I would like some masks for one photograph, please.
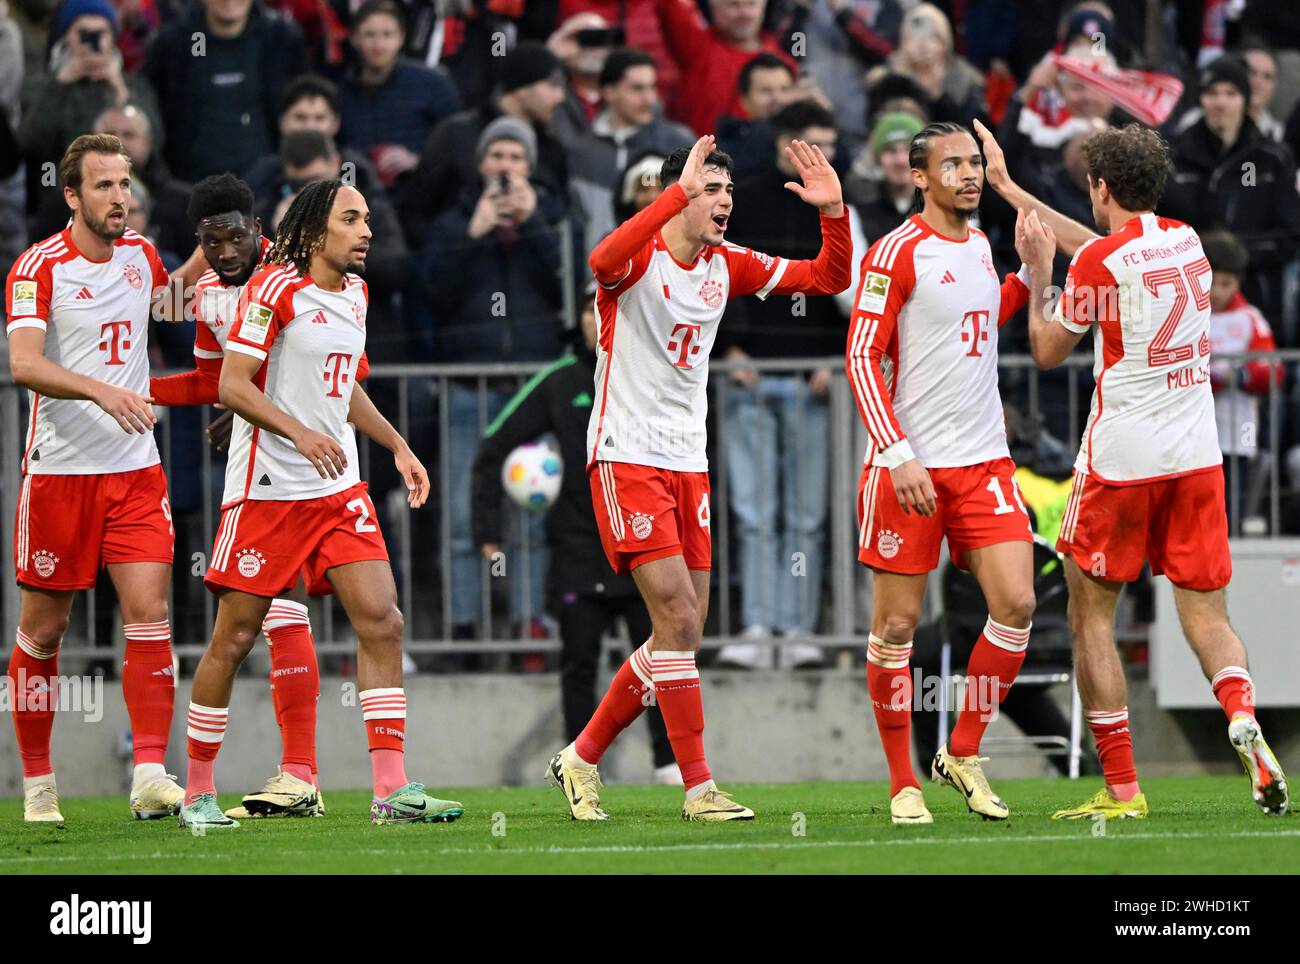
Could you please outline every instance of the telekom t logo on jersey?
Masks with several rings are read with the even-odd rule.
[[[692,368],[689,359],[700,352],[700,348],[698,344],[701,326],[696,324],[678,323],[673,329],[667,348],[670,352],[678,352],[678,356],[674,363],[674,367]]]
[[[323,377],[325,382],[330,384],[330,390],[326,397],[338,398],[343,396],[339,387],[348,383],[349,377],[347,370],[353,357],[349,354],[334,352],[327,354],[325,371]]]
[[[101,323],[101,341],[98,349],[109,353],[106,365],[122,365],[126,362],[121,353],[130,350],[131,346],[130,336],[131,332],[131,322],[126,320]]]
[[[990,312],[986,310],[967,311],[963,316],[961,338],[963,343],[970,342],[970,349],[967,353],[967,357],[982,357],[979,344],[988,340],[987,324]],[[969,332],[963,329],[968,325],[972,328]]]

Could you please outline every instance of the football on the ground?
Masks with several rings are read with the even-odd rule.
[[[559,454],[546,444],[538,442],[521,445],[512,451],[504,462],[502,474],[503,487],[510,498],[521,507],[531,511],[543,511],[552,505],[559,494],[564,464]]]

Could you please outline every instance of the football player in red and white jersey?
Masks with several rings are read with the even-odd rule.
[[[1154,213],[1170,166],[1168,146],[1154,130],[1131,125],[1094,134],[1084,145],[1093,215],[1104,236],[1096,235],[1037,201],[1011,182],[993,136],[981,128],[993,184],[1019,211],[1016,246],[1030,268],[1034,292],[1047,292],[1056,248],[1073,255],[1064,292],[1050,313],[1037,293],[1030,301],[1031,349],[1040,368],[1059,366],[1089,330],[1094,338],[1096,387],[1057,547],[1065,559],[1078,688],[1102,763],[1106,786],[1082,805],[1054,813],[1055,818],[1146,817],[1149,808],[1138,783],[1126,705],[1125,677],[1113,640],[1114,613],[1123,584],[1137,579],[1145,561],[1171,581],[1182,629],[1229,720],[1228,735],[1251,781],[1253,798],[1265,814],[1284,814],[1289,804],[1285,776],[1254,715],[1254,693],[1245,647],[1228,622],[1224,590],[1232,577],[1222,469],[1215,417],[1210,354],[1211,269],[1195,229]]]
[[[168,274],[151,242],[127,227],[131,181],[130,161],[117,137],[103,134],[78,136],[64,154],[58,171],[72,220],[63,231],[29,248],[13,265],[6,283],[7,330],[13,379],[31,392],[31,421],[25,444],[22,485],[15,528],[15,563],[21,596],[17,642],[8,667],[10,693],[17,694],[14,718],[24,773],[25,820],[62,823],[50,750],[60,646],[76,590],[94,588],[100,567],[106,568],[118,595],[127,642],[122,684],[133,736],[134,773],[130,807],[136,818],[151,819],[177,812],[184,792],[164,770],[175,684],[167,603],[173,553],[173,530],[165,480],[153,434],[155,419],[148,395],[148,325],[152,311],[166,318]],[[196,263],[193,257],[178,273],[183,281]]]
[[[286,213],[266,262],[247,282],[248,297],[227,337],[219,385],[220,400],[235,412],[221,521],[205,583],[220,596],[213,637],[195,675],[188,718],[189,770],[180,824],[193,828],[238,827],[217,805],[213,766],[225,732],[234,677],[262,627],[273,601],[304,578],[311,594],[337,593],[357,635],[359,695],[375,783],[371,817],[377,823],[450,821],[462,815],[461,804],[432,798],[406,777],[403,750],[406,714],[401,652],[403,624],[387,552],[365,484],[359,478],[354,427],[394,453],[396,467],[409,488],[408,504],[415,509],[426,501],[429,489],[427,471],[357,383],[365,349],[368,294],[361,277],[371,236],[368,207],[360,192],[334,179],[305,186]]]
[[[727,300],[750,294],[836,294],[850,284],[852,242],[838,178],[820,150],[796,139],[789,153],[802,182],[785,185],[821,212],[823,244],[816,260],[790,261],[723,241],[732,203],[731,158],[714,150],[714,137],[704,135],[692,148],[675,151],[662,165],[660,197],[605,238],[591,253],[590,264],[597,282],[598,344],[596,395],[588,437],[590,479],[597,520],[607,556],[616,572],[631,573],[652,615],[653,635],[621,668],[584,732],[552,759],[547,775],[564,793],[574,819],[606,820],[599,801],[597,763],[614,738],[654,700],[659,704],[686,790],[683,818],[707,821],[752,819],[754,813],[715,788],[703,749],[703,711],[695,656],[708,606],[711,559],[709,490],[705,449],[707,362]]]
[[[868,689],[891,772],[891,818],[896,824],[932,822],[911,763],[910,736],[912,686],[908,662],[928,576],[939,564],[941,542],[946,538],[953,563],[976,575],[990,613],[968,663],[966,697],[950,739],[933,757],[932,777],[961,791],[969,809],[988,819],[1006,819],[1009,807],[990,789],[977,754],[983,733],[1024,661],[1035,603],[1032,580],[1032,535],[1028,516],[1014,478],[998,389],[997,348],[999,327],[1024,305],[1028,292],[1024,277],[1012,275],[999,283],[986,236],[968,223],[978,206],[984,182],[983,161],[973,135],[959,124],[929,125],[912,139],[909,162],[923,209],[874,244],[864,257],[847,350],[847,369],[869,437],[859,492],[860,561],[874,570],[872,620],[867,657]]]
[[[229,173],[207,177],[194,186],[187,211],[209,270],[201,276],[192,295],[191,309],[196,321],[194,371],[150,379],[150,393],[155,404],[173,406],[216,404],[224,345],[238,315],[248,281],[271,246],[255,216],[253,191],[242,180]],[[247,795],[239,808],[227,812],[231,817],[320,814],[324,812],[316,770],[316,726],[320,676],[308,612],[306,587],[300,579],[290,591],[273,601],[262,627],[271,656],[270,676],[275,714],[282,738],[282,758],[279,771],[260,792]],[[232,414],[227,410],[209,429],[228,432]],[[363,362],[357,381],[364,380],[367,373]]]

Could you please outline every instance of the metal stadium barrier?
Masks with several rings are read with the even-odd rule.
[[[473,443],[517,388],[543,366],[532,364],[485,365],[375,365],[366,388],[427,466],[434,486],[429,504],[414,513],[405,507],[405,493],[387,452],[358,437],[361,477],[368,480],[392,559],[411,656],[489,654],[499,668],[511,654],[556,652],[558,639],[540,638],[545,560],[538,517],[511,508],[507,576],[496,575],[466,537],[469,466]],[[792,361],[755,361],[745,364],[776,383],[829,367],[832,375],[825,398],[801,403],[825,406],[824,419],[799,408],[779,439],[781,447],[825,446],[824,512],[818,531],[824,561],[806,594],[816,607],[803,640],[828,649],[860,646],[868,623],[869,573],[856,562],[856,493],[866,437],[840,357]],[[192,659],[203,653],[215,612],[215,600],[201,582],[218,519],[225,461],[207,445],[205,433],[215,412],[204,409],[162,409],[157,436],[171,490],[177,549],[171,604],[177,655]],[[709,418],[714,580],[706,649],[736,640],[744,629],[738,514],[733,501],[737,476],[729,460],[737,453],[736,394],[748,391],[728,377],[741,366],[713,362]],[[1290,405],[1283,385],[1275,378],[1259,401],[1258,457],[1228,457],[1231,534],[1264,538],[1283,534],[1283,498],[1290,492],[1283,444]],[[1091,353],[1079,353],[1054,372],[1040,372],[1027,355],[1008,355],[999,359],[1004,398],[1048,430],[1066,467],[1072,461],[1092,393]],[[12,542],[28,401],[6,376],[0,383],[0,539],[3,543],[3,639],[14,639],[19,595],[14,580]],[[110,660],[118,632],[110,587],[104,578],[97,589],[80,595],[63,649],[65,658]],[[313,604],[312,619],[321,656],[346,657],[356,652],[346,618],[331,596]],[[1236,366],[1253,359],[1300,364],[1300,350],[1215,356]],[[476,638],[466,638],[465,624],[478,623]]]

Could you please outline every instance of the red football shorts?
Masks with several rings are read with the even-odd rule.
[[[936,513],[929,517],[904,512],[897,499],[889,470],[878,466],[864,466],[859,488],[858,513],[860,529],[859,560],[871,568],[901,574],[925,574],[937,569],[942,541],[946,535],[953,564],[965,569],[965,552],[1005,542],[1032,542],[1029,517],[1013,476],[1016,466],[1011,458],[1002,458],[970,466],[928,469],[936,494]]]
[[[126,472],[87,475],[25,475],[22,482],[15,523],[15,565],[18,584],[42,589],[75,590],[93,588],[102,565],[122,563],[157,562],[173,563],[174,534],[164,472],[159,464],[147,468]]]
[[[1138,578],[1144,562],[1149,560],[1153,574],[1165,574],[1176,587],[1204,591],[1225,588],[1231,579],[1232,566],[1229,547],[1223,470],[1217,466],[1211,470],[1164,480],[1113,486],[1076,471],[1057,543],[1058,551],[1074,560],[1083,571],[1106,581],[1129,582]]]
[[[314,499],[294,501],[245,500],[224,508],[205,582],[214,593],[228,588],[264,597],[277,597],[291,590],[301,575],[310,595],[328,595],[333,591],[325,575],[331,568],[355,562],[390,559],[364,481],[336,494]]]
[[[707,570],[711,569],[710,488],[707,472],[683,472],[621,462],[597,461],[589,470],[594,509],[603,547],[615,573],[626,574],[646,563],[675,555],[682,555],[689,570]]]

